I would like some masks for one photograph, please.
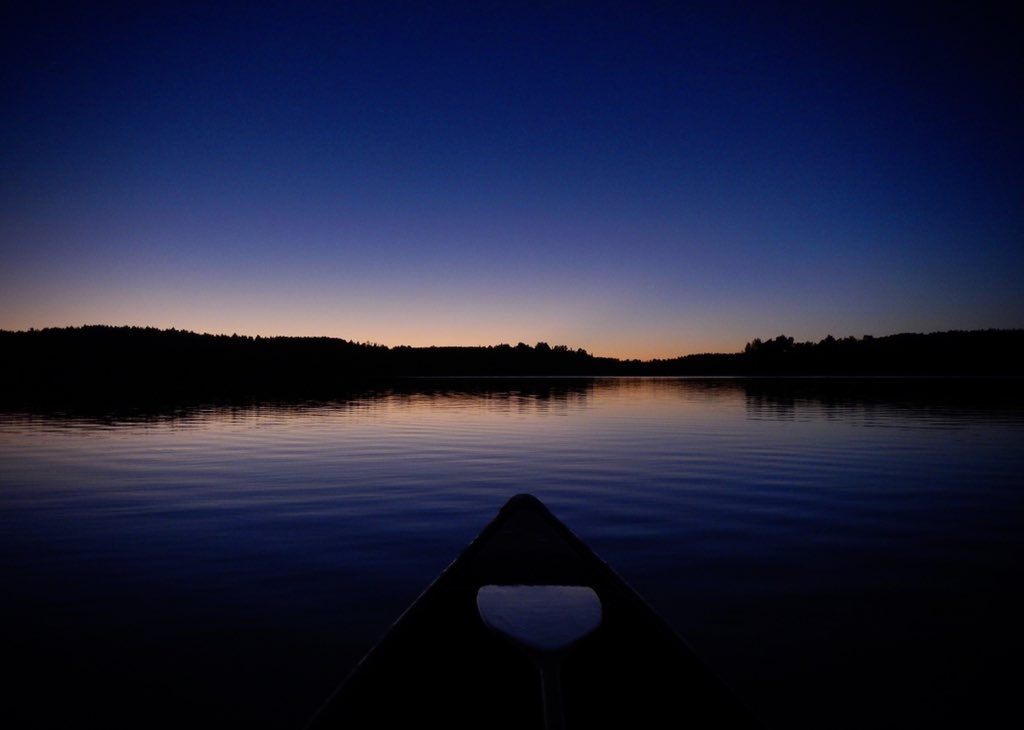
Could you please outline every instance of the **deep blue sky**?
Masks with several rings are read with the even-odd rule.
[[[149,325],[219,333],[325,335],[392,345],[533,343],[541,340],[623,358],[739,350],[748,339],[786,333],[800,339],[910,331],[1024,326],[1023,35],[1009,5],[824,3],[340,2],[329,3],[125,3],[30,3],[0,15],[0,329],[103,323]]]

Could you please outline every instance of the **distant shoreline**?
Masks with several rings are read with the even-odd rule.
[[[12,332],[0,330],[0,403],[108,401],[283,397],[316,397],[406,378],[666,376],[748,377],[821,376],[833,377],[896,376],[1024,376],[1024,329],[959,331],[838,339],[830,337],[816,343],[798,343],[786,336],[749,342],[742,352],[687,355],[678,358],[641,361],[594,356],[584,350],[543,343],[473,347],[389,347],[324,337],[252,337],[200,334],[180,330],[97,325]]]

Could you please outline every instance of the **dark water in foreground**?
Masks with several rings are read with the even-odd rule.
[[[510,497],[525,490],[537,495],[641,593],[772,728],[1017,726],[1019,711],[1024,520],[1024,388],[1019,381],[610,380],[433,381],[333,402],[192,408],[144,414],[0,414],[0,571],[4,660],[17,674],[5,684],[4,713],[16,727],[236,726],[297,729],[381,633]]]

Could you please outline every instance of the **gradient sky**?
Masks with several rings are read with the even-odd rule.
[[[785,333],[799,340],[865,334],[1024,326],[1024,60],[1022,27],[1006,5],[865,3],[337,2],[325,3],[23,3],[0,14],[0,329],[122,323],[252,335],[322,335],[394,345],[468,345],[547,341],[618,357],[667,357],[703,351],[737,351],[750,339]]]

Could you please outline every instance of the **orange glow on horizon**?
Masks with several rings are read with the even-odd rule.
[[[90,318],[83,321],[60,320],[48,322],[0,321],[0,329],[12,331],[97,325],[117,327],[151,327],[163,330],[175,329],[200,334],[271,338],[276,337],[325,337],[392,347],[490,347],[502,345],[514,346],[521,342],[532,347],[542,341],[552,346],[564,345],[573,350],[582,349],[593,356],[629,360],[671,359],[693,354],[740,352],[747,340],[741,338],[731,341],[724,338],[660,342],[656,332],[650,332],[644,337],[633,335],[625,342],[617,342],[613,336],[584,338],[562,337],[541,333],[531,334],[528,327],[517,327],[511,337],[498,332],[486,335],[443,330],[411,332],[401,327],[390,332],[384,327],[371,334],[372,327],[361,327],[353,331],[318,327],[314,324],[277,323],[270,325],[238,322],[159,319],[148,320],[125,318],[103,320]]]

